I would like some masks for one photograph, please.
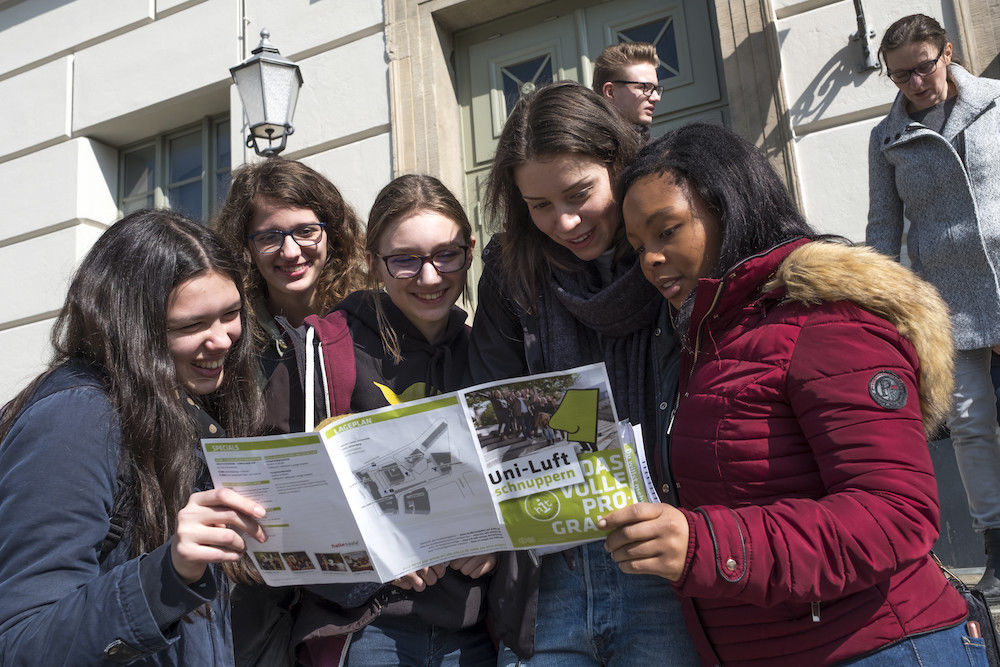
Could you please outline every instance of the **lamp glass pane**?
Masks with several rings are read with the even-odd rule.
[[[288,66],[271,63],[262,63],[262,74],[265,97],[264,105],[265,113],[264,121],[277,126],[282,126],[288,122],[288,107],[291,96],[291,83],[295,78],[294,66]],[[276,131],[275,137],[279,137],[285,132],[283,127]]]
[[[264,121],[264,104],[262,90],[262,82],[260,70],[261,62],[240,68],[232,72],[250,126]]]
[[[301,85],[295,71],[291,71],[289,79],[289,101],[287,107],[287,122],[291,124],[294,117],[295,109],[297,104],[297,100]]]

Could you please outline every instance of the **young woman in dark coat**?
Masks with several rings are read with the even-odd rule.
[[[252,347],[243,333],[246,309],[233,259],[203,226],[169,211],[137,211],[114,225],[98,239],[74,277],[53,334],[55,356],[48,370],[35,379],[5,408],[0,423],[0,660],[5,665],[90,665],[125,662],[135,665],[233,665],[227,582],[218,565],[238,561],[245,547],[241,533],[267,539],[258,523],[265,511],[258,504],[227,489],[212,490],[198,438],[252,435],[261,420]]]

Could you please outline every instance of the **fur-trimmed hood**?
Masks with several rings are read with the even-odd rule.
[[[785,299],[812,305],[824,301],[849,301],[893,324],[902,335],[914,345],[920,361],[920,402],[924,425],[929,435],[937,429],[951,408],[953,384],[953,347],[951,323],[947,306],[934,287],[907,268],[868,247],[825,242],[812,242],[796,248],[782,262],[772,278],[764,287],[765,291],[785,289]]]

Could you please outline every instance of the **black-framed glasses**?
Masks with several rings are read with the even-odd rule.
[[[439,274],[458,272],[466,267],[469,246],[455,245],[443,248],[427,256],[408,254],[379,255],[383,261],[390,276],[397,279],[405,279],[415,277],[422,271],[424,264],[430,262]]]
[[[248,235],[247,237],[257,251],[262,254],[272,254],[279,251],[283,246],[286,237],[290,237],[299,247],[309,247],[316,246],[322,238],[325,227],[325,223],[318,222],[299,225],[288,231],[276,230],[267,230]]]
[[[641,94],[647,97],[651,96],[654,92],[658,95],[662,96],[663,86],[648,82],[624,80],[613,80],[614,83],[638,86]]]
[[[920,62],[915,68],[894,70],[886,73],[890,80],[897,84],[906,84],[914,73],[922,77],[928,76],[932,74],[936,71],[937,64],[943,54],[943,47],[939,52],[936,58]]]

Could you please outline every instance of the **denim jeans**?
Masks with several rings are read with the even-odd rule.
[[[497,655],[492,642],[483,624],[460,630],[448,630],[427,624],[415,617],[382,617],[352,635],[345,663],[349,667],[494,667]]]
[[[502,645],[498,665],[527,665],[533,667],[589,666],[628,667],[639,665],[698,665],[697,655],[685,627],[680,604],[667,582],[659,577],[624,574],[604,550],[602,542],[592,542],[572,550],[570,554],[575,561],[571,568],[562,552],[543,557],[538,598],[534,656],[521,662],[512,651]]]
[[[991,349],[985,348],[955,352],[955,377],[954,406],[948,421],[956,458],[967,496],[974,529],[981,532],[988,528],[1000,528],[1000,432],[997,425],[996,398],[991,377]]]
[[[961,623],[957,626],[906,639],[858,660],[841,664],[853,667],[900,667],[909,665],[927,667],[937,666],[944,667],[958,667],[966,665],[973,667],[988,667],[988,661],[984,640],[980,638],[973,639],[966,636],[966,623]]]

